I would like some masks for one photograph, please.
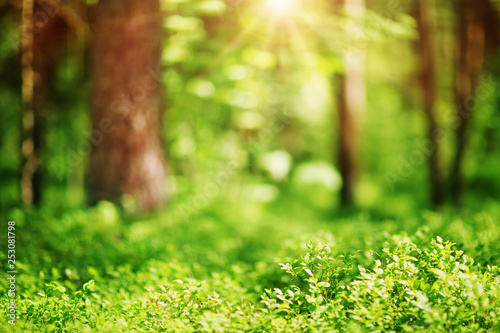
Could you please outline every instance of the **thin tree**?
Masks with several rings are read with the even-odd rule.
[[[474,92],[478,85],[484,62],[485,52],[485,27],[484,22],[486,5],[489,3],[485,0],[474,1],[470,0],[460,0],[457,5],[458,16],[457,29],[457,61],[455,97],[456,101],[456,123],[455,136],[456,146],[451,168],[451,176],[450,183],[451,195],[453,202],[457,205],[462,205],[464,200],[465,190],[465,180],[463,168],[463,162],[467,145],[467,134],[471,119],[472,109],[473,106],[468,103],[474,96]]]
[[[344,69],[343,73],[337,75],[338,93],[337,97],[338,119],[338,163],[339,169],[343,182],[340,195],[340,202],[343,207],[347,207],[353,205],[354,201],[354,191],[356,184],[359,168],[358,154],[359,150],[358,143],[360,119],[365,109],[364,57],[364,50],[360,49],[353,52],[348,52],[344,58]],[[365,8],[364,0],[340,0],[335,4],[340,8],[344,7],[347,13],[356,17],[362,19]],[[349,23],[346,27],[348,34],[350,29],[359,29],[359,22],[353,22],[351,26]]]
[[[23,0],[21,33],[22,67],[22,97],[23,105],[21,153],[22,157],[21,176],[21,200],[27,206],[40,204],[42,197],[42,183],[44,179],[42,157],[45,148],[46,120],[48,112],[48,105],[47,101],[53,91],[53,83],[57,67],[66,43],[76,35],[84,35],[85,25],[80,19],[78,10],[82,0],[73,0],[63,3],[59,1]]]
[[[438,207],[442,205],[444,201],[444,183],[442,166],[440,156],[439,134],[440,130],[436,115],[435,106],[437,90],[436,83],[436,64],[433,35],[434,34],[432,18],[429,5],[425,4],[423,0],[416,0],[414,3],[413,14],[416,20],[419,37],[415,44],[416,50],[418,54],[419,64],[419,72],[418,79],[423,101],[423,108],[425,113],[427,125],[427,136],[432,146],[429,149],[428,164],[430,187],[430,199],[433,206]]]
[[[22,95],[23,107],[21,152],[22,156],[21,179],[21,200],[27,206],[31,206],[34,200],[38,200],[39,190],[38,182],[35,179],[35,173],[37,172],[39,164],[39,151],[35,147],[35,121],[34,98],[34,82],[35,80],[33,47],[34,37],[33,31],[34,27],[33,17],[34,11],[34,0],[24,0],[22,11],[22,27],[21,31],[22,63],[23,68],[22,75]]]

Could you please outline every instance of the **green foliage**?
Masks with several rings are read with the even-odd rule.
[[[189,222],[165,212],[150,220],[124,221],[113,205],[103,202],[92,210],[67,212],[59,216],[33,212],[25,216],[25,224],[17,229],[18,237],[17,321],[13,331],[54,332],[128,332],[146,330],[176,332],[254,332],[269,331],[292,332],[347,332],[450,331],[479,332],[494,331],[500,327],[500,308],[497,304],[500,293],[499,257],[495,254],[500,238],[500,227],[490,216],[483,214],[467,218],[468,223],[456,218],[451,219],[435,214],[423,214],[422,218],[378,222],[365,216],[354,216],[327,223],[310,221],[306,226],[301,219],[284,219],[268,214],[258,221],[242,220],[237,224],[222,210],[207,210]],[[3,280],[0,285],[2,312],[7,306],[6,284]],[[37,237],[23,236],[29,228],[38,228]],[[13,329],[3,315],[0,326]],[[209,215],[217,217],[217,224]]]
[[[325,323],[325,331],[330,325],[342,332],[345,328],[367,331],[466,331],[472,332],[487,331],[500,327],[500,309],[496,303],[500,292],[500,271],[497,266],[484,268],[474,264],[474,260],[461,251],[454,248],[452,242],[444,241],[438,236],[436,240],[427,243],[428,236],[420,232],[412,237],[402,235],[388,236],[381,255],[370,266],[358,266],[359,272],[353,279],[353,257],[343,254],[332,254],[330,247],[320,244],[308,243],[309,252],[294,264],[281,264],[283,268],[303,286],[293,285],[283,290],[276,288],[272,291],[268,289],[263,301],[271,313],[285,313],[285,318],[292,321],[304,313]]]

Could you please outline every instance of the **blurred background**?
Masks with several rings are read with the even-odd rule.
[[[118,204],[126,214],[139,215],[153,211],[167,211],[186,219],[215,210],[258,219],[266,210],[285,215],[307,214],[325,219],[349,212],[367,212],[375,216],[399,217],[424,208],[455,212],[461,209],[498,211],[500,150],[500,65],[498,61],[500,1],[485,0],[433,1],[413,0],[377,1],[351,0],[195,0],[86,0],[36,0],[14,1],[0,0],[0,187],[0,208],[4,219],[35,207],[57,212],[92,205],[104,199]]]

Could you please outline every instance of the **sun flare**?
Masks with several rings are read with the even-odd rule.
[[[289,15],[293,13],[297,10],[297,1],[295,0],[265,0],[265,6],[268,11],[272,14],[277,15]]]

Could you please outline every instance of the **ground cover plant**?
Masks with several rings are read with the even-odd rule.
[[[13,331],[50,332],[128,332],[151,331],[180,332],[392,332],[409,331],[490,332],[500,328],[500,277],[498,249],[500,228],[488,214],[478,214],[468,217],[469,224],[457,217],[448,218],[436,213],[424,213],[416,219],[372,221],[368,216],[357,215],[332,221],[311,221],[307,223],[266,214],[259,222],[242,221],[240,226],[219,220],[223,215],[193,219],[187,224],[164,213],[147,220],[124,220],[112,204],[103,202],[94,209],[65,212],[58,216],[36,213],[23,215],[26,224],[19,228],[17,298],[17,321]],[[8,301],[6,280],[2,284],[2,310],[6,311]],[[41,233],[21,234],[27,228],[34,228]],[[3,316],[1,326],[12,330]],[[96,222],[92,228],[88,223],[89,218]]]

